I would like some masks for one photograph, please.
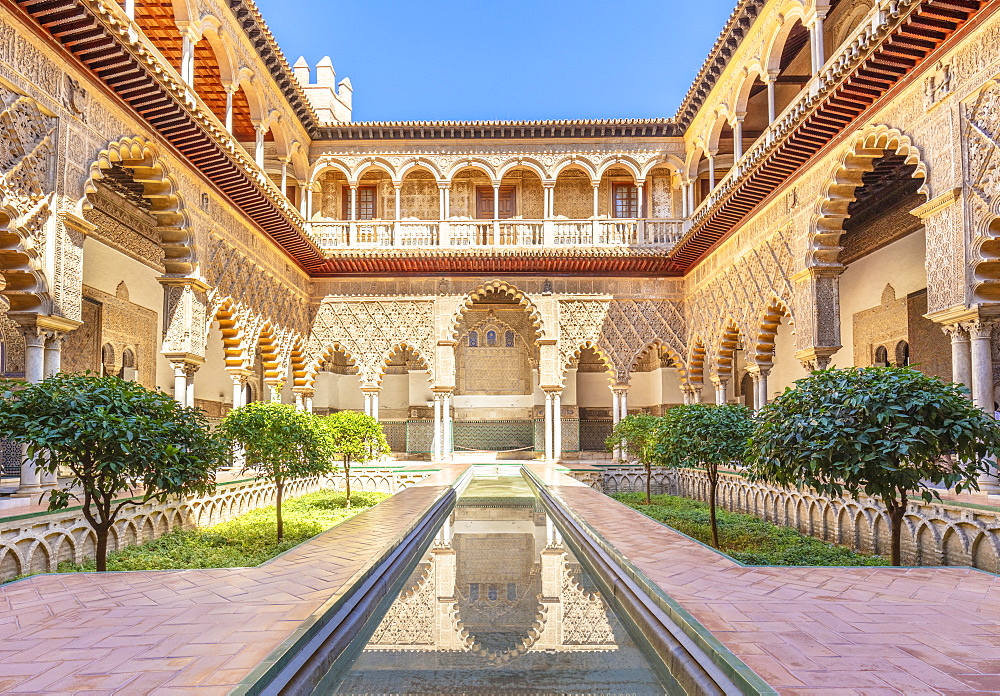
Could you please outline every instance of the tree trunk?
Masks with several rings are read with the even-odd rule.
[[[904,498],[904,502],[900,505],[887,506],[891,523],[891,565],[896,566],[901,566],[901,533],[903,521],[906,512],[907,504]]]
[[[651,502],[651,466],[646,464],[646,497],[645,504],[650,506]]]
[[[345,458],[343,461],[345,473],[345,481],[346,493],[345,508],[351,508],[351,497],[350,474],[350,469],[349,458]]]
[[[712,546],[719,549],[719,541],[717,524],[716,507],[718,472],[711,465],[705,468],[709,479],[709,492],[710,522],[712,537]]]
[[[99,525],[94,527],[96,538],[96,547],[95,552],[96,570],[99,572],[107,572],[108,537],[109,539],[110,526]]]
[[[277,532],[277,540],[280,541],[283,539],[283,523],[281,507],[282,506],[283,488],[283,481],[276,481],[276,510]]]

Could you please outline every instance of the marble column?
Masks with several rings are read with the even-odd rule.
[[[957,323],[948,325],[942,327],[943,331],[949,336],[951,344],[952,366],[952,380],[967,387],[971,395],[972,387],[972,376],[970,345],[970,339],[967,327]]]
[[[441,459],[442,446],[441,429],[443,413],[441,395],[436,392],[433,396],[434,418],[432,442],[431,449],[431,457],[432,461],[437,461]]]
[[[995,322],[978,320],[967,324],[970,343],[972,394],[974,405],[993,416],[994,412],[992,348],[992,338]],[[996,463],[991,463],[991,471],[981,473],[978,480],[981,491],[990,494],[1000,494],[1000,482],[997,478]]]
[[[47,335],[44,352],[44,363],[43,372],[45,378],[50,377],[61,371],[61,343],[63,339],[63,333],[56,331],[50,331]],[[40,485],[43,490],[50,490],[58,488],[58,473],[42,472],[40,476]],[[45,454],[39,456],[48,456]]]
[[[768,116],[768,124],[774,123],[776,117],[776,101],[775,90],[778,71],[769,71],[765,81],[767,92]]]
[[[452,395],[449,391],[443,394],[442,410],[443,408],[443,420],[442,424],[443,430],[442,440],[443,446],[443,458],[446,460],[452,460],[454,451],[453,436],[453,426]]]
[[[185,393],[185,405],[191,407],[195,407],[195,376],[200,366],[192,364],[187,364],[185,370]]]
[[[715,388],[715,401],[716,405],[725,405],[727,402],[727,391],[728,379],[722,379],[721,377],[714,380]]]
[[[744,116],[737,116],[732,123],[734,142],[734,164],[740,160],[743,154],[743,130]]]
[[[25,381],[32,384],[41,382],[44,377],[45,347],[47,332],[35,326],[22,326],[21,331],[25,341]],[[22,462],[20,473],[19,487],[14,496],[19,497],[27,497],[40,494],[43,490],[41,486],[41,475],[33,461],[22,456]],[[22,450],[22,455],[26,452],[26,446]]]
[[[174,399],[182,406],[186,406],[187,392],[187,383],[186,362],[172,362],[171,365],[174,371]]]
[[[553,394],[553,459],[557,461],[561,460],[563,455],[562,446],[562,422],[561,399],[561,391],[555,391]]]
[[[544,405],[544,452],[545,460],[550,461],[553,459],[553,395],[551,391],[546,391],[544,396],[545,400]]]

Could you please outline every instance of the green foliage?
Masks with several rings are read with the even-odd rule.
[[[28,444],[28,457],[34,457],[37,468],[56,474],[62,466],[73,472],[65,489],[51,491],[49,509],[65,508],[73,498],[81,501],[84,515],[97,536],[97,568],[104,571],[108,533],[122,507],[138,502],[122,498],[139,487],[144,490],[142,501],[163,501],[169,496],[206,493],[214,489],[216,468],[226,455],[225,441],[211,433],[202,411],[180,406],[173,398],[118,377],[83,374],[59,373],[36,384],[30,384],[16,391],[6,391],[0,399],[0,431],[6,432],[8,439]]]
[[[718,547],[719,543],[716,516],[716,496],[718,481],[718,469],[720,465],[742,462],[745,458],[748,439],[753,429],[753,419],[750,410],[741,405],[721,405],[689,404],[671,408],[664,417],[662,433],[655,450],[655,458],[670,467],[704,467],[709,483],[709,512],[713,546]]]
[[[643,464],[653,463],[656,445],[662,423],[662,418],[644,414],[626,416],[616,424],[605,442],[606,450],[611,451],[618,449],[625,450]]]
[[[653,456],[654,460],[671,467],[708,467],[740,462],[745,459],[747,442],[753,430],[753,418],[749,409],[741,405],[723,405],[690,404],[672,407],[665,415]]]
[[[277,482],[293,478],[313,476],[329,472],[331,467],[330,452],[326,435],[319,426],[319,419],[290,405],[270,402],[254,402],[233,410],[223,419],[220,430],[228,438],[242,448],[245,460],[244,471],[253,473],[257,478]]]
[[[754,516],[721,510],[717,512],[718,519],[719,549],[740,562],[750,565],[872,566],[887,564],[883,557],[860,554],[849,549],[806,536],[791,528],[777,526]],[[711,542],[708,504],[686,498],[664,495],[654,496],[652,505],[644,505],[639,493],[625,493],[611,496],[648,516],[704,543]]]
[[[332,441],[330,447],[347,463],[364,463],[378,459],[390,453],[390,449],[381,426],[373,417],[354,411],[340,411],[321,418],[320,423],[323,430]]]
[[[108,568],[115,571],[200,568],[242,567],[258,565],[369,508],[386,498],[388,494],[371,492],[355,493],[352,497],[355,506],[347,509],[345,494],[325,489],[286,501],[284,506],[285,538],[278,542],[275,537],[276,527],[274,506],[260,508],[218,525],[199,530],[176,530],[144,544],[128,547],[109,555]],[[59,572],[90,571],[94,569],[93,562],[77,565],[65,561],[58,568]]]
[[[245,460],[242,471],[253,473],[257,478],[273,482],[277,490],[275,511],[277,523],[276,532],[278,541],[283,537],[282,499],[285,482],[293,478],[317,476],[334,470],[329,437],[320,425],[319,418],[289,405],[270,402],[255,402],[233,410],[223,419],[220,431],[242,449]]]
[[[354,411],[340,411],[319,419],[321,431],[326,435],[329,448],[340,456],[343,465],[346,484],[347,505],[351,505],[350,476],[350,466],[354,463],[363,463],[375,460],[389,454],[391,450],[385,437],[382,427],[373,417]]]
[[[893,564],[899,564],[899,533],[909,494],[916,491],[928,503],[938,494],[929,484],[943,485],[958,491],[977,488],[976,477],[988,467],[988,458],[1000,454],[1000,428],[995,420],[969,402],[964,386],[946,383],[905,366],[818,370],[775,399],[758,414],[759,423],[750,443],[750,478],[787,486],[808,486],[832,496],[865,494],[882,500],[893,523]]]

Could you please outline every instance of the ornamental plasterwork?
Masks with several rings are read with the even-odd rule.
[[[617,382],[627,382],[636,359],[652,343],[662,344],[676,355],[681,362],[686,354],[686,324],[679,303],[666,300],[559,300],[559,345],[560,375],[564,372],[577,351],[584,345],[595,345],[611,361]]]
[[[982,284],[994,284],[999,280],[986,262],[995,262],[996,255],[982,252],[984,243],[995,237],[996,218],[1000,213],[1000,80],[993,80],[984,87],[974,102],[967,107],[965,119],[966,163],[966,182],[968,207],[973,238],[972,249],[982,270],[977,269],[976,275]],[[982,293],[977,287],[977,295]]]
[[[292,288],[288,287],[286,281],[263,270],[241,251],[227,244],[225,240],[212,236],[208,247],[202,251],[201,268],[203,276],[212,289],[216,300],[213,304],[213,310],[217,310],[224,300],[228,299],[258,317],[267,318],[302,335],[308,332],[308,306],[306,300]]]
[[[338,165],[350,172],[351,179],[356,179],[361,171],[371,166],[387,169],[393,178],[398,177],[401,170],[411,164],[430,164],[443,178],[448,178],[450,172],[467,164],[478,164],[495,174],[507,167],[521,165],[541,169],[544,178],[551,179],[556,176],[556,169],[565,163],[575,162],[594,172],[610,166],[632,164],[643,176],[647,169],[658,164],[667,164],[666,158],[672,155],[678,164],[683,155],[683,146],[670,147],[661,142],[654,142],[648,146],[611,143],[605,148],[593,148],[583,149],[570,145],[560,148],[546,146],[544,153],[532,148],[514,149],[508,144],[503,145],[504,151],[483,151],[481,144],[477,150],[459,150],[453,147],[448,153],[435,148],[417,149],[410,147],[400,151],[390,145],[352,148],[352,152],[369,151],[372,155],[345,155],[329,152],[315,158],[311,168],[315,171]]]
[[[313,364],[321,358],[325,350],[335,345],[341,346],[355,362],[363,383],[374,385],[380,382],[383,364],[398,346],[407,345],[424,358],[433,376],[435,351],[434,330],[434,301],[337,301],[329,300],[322,303],[317,313],[307,345],[306,353]]]
[[[52,189],[53,160],[55,153],[55,132],[57,119],[42,112],[34,100],[7,89],[0,87],[0,164],[0,200],[5,205],[10,205],[23,214],[27,214],[40,205]]]
[[[767,307],[779,301],[793,313],[789,321],[794,321],[793,299],[794,293],[790,278],[795,263],[790,245],[783,234],[776,234],[732,263],[687,298],[685,305],[689,326],[697,328],[698,334],[713,355],[717,354],[715,350],[725,331],[735,327],[743,338],[756,337],[760,331],[760,321]]]

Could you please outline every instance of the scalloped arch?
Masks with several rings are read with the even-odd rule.
[[[844,232],[844,224],[848,217],[848,207],[855,199],[855,192],[862,184],[862,176],[874,168],[874,161],[888,153],[903,155],[906,163],[916,166],[913,177],[924,179],[924,183],[919,189],[929,200],[930,194],[926,179],[927,169],[919,151],[910,138],[897,129],[884,125],[874,125],[862,130],[845,146],[836,166],[823,189],[816,207],[807,244],[806,267],[826,266],[839,267],[840,239]]]
[[[474,302],[482,299],[488,294],[492,292],[504,294],[509,296],[516,300],[519,306],[529,313],[533,325],[537,333],[537,339],[544,338],[546,334],[541,315],[533,301],[523,292],[515,286],[502,280],[494,280],[479,285],[462,299],[453,313],[450,335],[451,340],[457,340],[462,317],[467,309],[471,308]]]
[[[358,362],[355,356],[339,341],[334,341],[327,344],[311,357],[304,359],[303,376],[303,387],[311,389],[315,389],[315,384],[317,376],[323,363],[330,358],[336,353],[343,353],[347,359],[349,365],[354,367],[356,374],[360,375],[360,371],[358,367]]]
[[[163,263],[166,274],[181,276],[194,275],[197,265],[194,241],[189,231],[190,225],[184,210],[184,202],[156,144],[139,136],[131,136],[111,143],[100,152],[90,167],[89,174],[84,186],[84,196],[79,203],[79,216],[91,208],[89,194],[96,192],[96,183],[104,178],[104,172],[117,164],[130,171],[135,181],[143,186],[144,196],[152,201],[151,214],[156,218],[161,247],[164,253]]]
[[[418,348],[408,341],[400,341],[389,350],[385,357],[379,365],[379,370],[376,380],[376,384],[381,385],[383,379],[389,362],[396,353],[404,348],[410,350],[419,360],[426,370],[428,383],[433,384],[433,374],[428,359],[421,352]]]

